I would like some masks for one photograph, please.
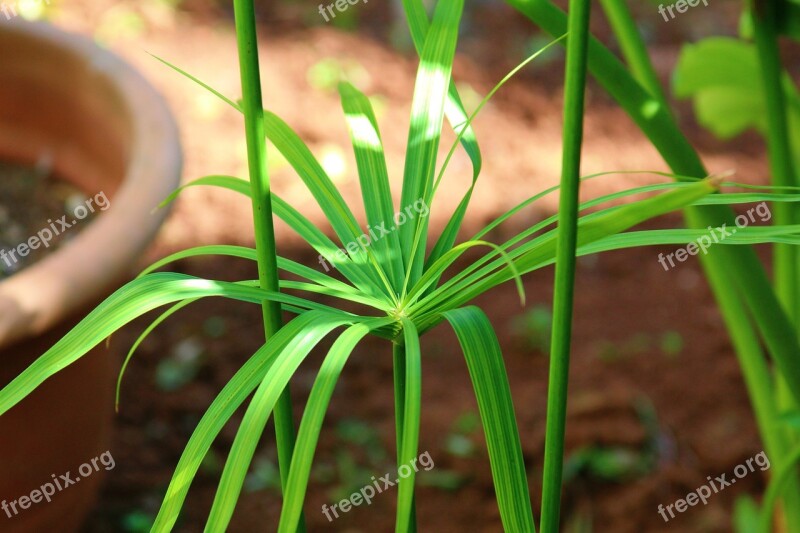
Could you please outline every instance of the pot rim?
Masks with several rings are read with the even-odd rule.
[[[117,55],[100,47],[87,37],[63,31],[47,23],[20,22],[0,26],[0,32],[12,35],[22,43],[37,41],[78,58],[112,89],[127,115],[130,138],[124,175],[110,203],[110,207],[54,253],[0,282],[0,349],[25,338],[40,334],[103,297],[116,284],[130,273],[131,268],[153,238],[168,213],[167,209],[152,210],[171,192],[180,185],[182,158],[177,124],[163,97],[138,71]],[[53,72],[54,84],[65,73]]]

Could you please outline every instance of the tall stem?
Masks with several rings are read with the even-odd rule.
[[[395,408],[395,414],[397,457],[397,463],[398,469],[401,465],[401,451],[402,447],[405,416],[406,382],[406,355],[405,346],[402,341],[395,341],[393,344],[393,373]],[[408,533],[415,533],[417,529],[416,520],[416,506],[415,499],[412,499],[410,514],[410,521]]]
[[[589,0],[570,0],[569,9],[564,106],[564,121],[561,189],[559,205],[552,338],[545,441],[541,529],[542,533],[556,533],[559,529],[568,384],[573,310],[581,152],[583,136],[583,121],[587,60],[588,32],[591,8]]]
[[[634,77],[652,96],[662,102],[666,103],[666,96],[652,63],[649,58],[646,48],[642,46],[636,23],[627,7],[624,0],[599,0],[623,52],[624,57]]]
[[[720,310],[726,323],[741,366],[759,427],[770,454],[775,455],[786,446],[778,432],[774,418],[777,412],[773,396],[775,386],[758,338],[750,326],[746,311],[738,297],[729,289],[734,283],[726,269],[720,269],[707,277],[712,289],[718,300]],[[638,30],[624,0],[600,0],[612,26],[615,36],[622,44],[623,55],[637,81],[649,90],[663,108],[668,109],[669,106]]]
[[[242,109],[244,114],[249,173],[250,177],[259,280],[262,289],[279,292],[276,243],[274,231],[270,183],[267,161],[263,107],[254,7],[252,0],[234,0],[234,7],[242,89]],[[286,486],[295,439],[290,390],[287,386],[275,407],[274,418],[279,464],[282,486]],[[265,339],[271,338],[282,326],[281,306],[278,302],[264,301],[262,305]],[[305,531],[304,519],[301,515],[297,531]]]
[[[779,186],[793,186],[798,184],[793,162],[790,140],[790,133],[787,121],[786,103],[777,31],[777,2],[766,1],[759,2],[749,1],[753,23],[754,39],[758,54],[766,111],[767,139],[768,153],[773,183]],[[775,283],[778,295],[787,313],[797,325],[800,318],[800,297],[798,293],[797,264],[797,251],[794,246],[785,244],[776,244],[774,261],[775,275]],[[774,207],[774,224],[793,224],[797,219],[795,206],[785,203],[776,203]]]
[[[721,277],[724,270],[730,271],[735,287],[751,312],[752,317],[772,357],[780,368],[796,400],[800,401],[800,360],[796,357],[800,350],[797,336],[786,334],[795,329],[776,297],[762,264],[751,246],[718,246],[713,253],[701,257],[701,263],[707,275]],[[596,39],[589,38],[589,71],[638,125],[675,174],[700,178],[709,175],[698,154],[680,130],[666,105],[640,86],[620,61]],[[505,0],[554,37],[562,35],[567,27],[566,15],[549,0]],[[733,226],[734,214],[729,207],[721,205],[690,206],[684,210],[687,224],[693,228],[704,229],[711,226],[717,227],[723,223]]]
[[[778,15],[776,2],[757,2],[750,0],[748,4],[753,23],[754,39],[759,59],[760,75],[766,108],[766,137],[772,181],[777,186],[794,186],[800,182],[795,172],[788,121],[777,27]],[[798,251],[793,245],[775,244],[774,248],[774,282],[776,293],[790,319],[796,326],[800,325],[800,275]],[[787,488],[783,506],[787,523],[790,529],[800,527],[800,491],[798,478],[795,474]],[[778,374],[777,380],[776,398],[778,410],[783,411],[795,410],[798,406],[784,377]],[[789,204],[778,203],[773,206],[774,214],[773,224],[788,225],[798,222],[797,209]],[[797,436],[790,434],[789,439],[796,443]]]

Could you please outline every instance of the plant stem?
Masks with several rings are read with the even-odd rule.
[[[754,38],[757,50],[766,107],[767,145],[773,183],[779,186],[793,186],[798,184],[794,169],[787,118],[785,95],[777,31],[777,2],[768,1],[758,2],[750,0],[749,4],[753,22]],[[786,244],[776,244],[774,262],[776,291],[791,319],[797,324],[800,318],[797,270],[797,251],[794,246]],[[795,224],[797,207],[784,203],[775,203],[774,208],[774,224]]]
[[[767,372],[767,365],[759,346],[759,337],[749,321],[754,314],[774,360],[788,362],[788,369],[793,371],[797,340],[785,332],[793,330],[787,316],[778,309],[778,301],[770,287],[763,268],[750,248],[740,247],[736,250],[726,248],[704,257],[701,261],[726,323],[745,375],[745,379],[767,447],[775,450],[777,458],[784,454],[789,444],[773,419],[777,407],[772,396],[774,384]],[[677,127],[661,91],[644,91],[634,80],[619,61],[593,37],[589,46],[589,68],[597,79],[638,124],[675,173],[702,177],[707,174],[697,154]],[[635,27],[621,22],[625,19],[617,15],[613,30],[627,34],[619,40],[624,42],[623,51],[637,78],[648,89],[659,82],[652,68],[641,68],[647,57],[645,47]],[[558,35],[565,27],[564,14],[547,0],[528,3],[517,0],[507,0],[552,35]],[[702,227],[732,220],[731,210],[721,206],[685,209],[687,221],[691,227]],[[798,484],[795,479],[786,494],[788,508],[798,501]],[[620,1],[605,0],[606,9],[624,10],[626,5]],[[744,298],[740,299],[730,288],[740,287]],[[792,376],[793,391],[797,392],[797,376]],[[744,302],[753,310],[752,316],[745,313]]]
[[[777,4],[773,2],[756,2],[749,0],[748,5],[753,24],[754,39],[758,55],[766,112],[766,137],[772,181],[777,186],[792,186],[798,184],[792,153],[788,121],[777,27],[778,21]],[[800,325],[800,283],[798,279],[798,251],[793,245],[774,244],[774,282],[776,293],[790,319],[796,326]],[[783,508],[787,525],[791,531],[800,528],[800,481],[795,474],[786,488]],[[777,385],[775,395],[778,411],[796,410],[798,404],[794,399],[785,378],[779,374],[775,377]],[[774,216],[773,224],[780,225],[794,224],[798,219],[795,207],[781,203],[773,204]],[[797,442],[797,436],[791,433],[787,436],[791,442]]]
[[[559,529],[565,434],[575,275],[581,152],[583,136],[583,125],[589,24],[591,9],[589,0],[570,0],[569,9],[564,106],[564,124],[561,187],[559,204],[558,227],[554,292],[553,322],[546,423],[541,521],[540,530],[544,533],[557,533]]]
[[[800,359],[796,358],[800,348],[793,326],[776,297],[763,266],[750,245],[716,247],[713,253],[700,257],[707,276],[721,276],[721,271],[728,270],[735,285],[725,289],[739,291],[753,318],[772,357],[780,368],[796,400],[800,397]],[[589,70],[598,81],[637,124],[676,174],[701,178],[708,174],[697,153],[680,130],[665,105],[639,85],[620,61],[596,39],[589,38]],[[567,26],[565,14],[548,0],[505,0],[554,37],[563,34]],[[729,207],[720,205],[688,207],[684,211],[689,227],[704,229],[712,224],[715,228],[723,223],[733,226],[734,213]]]
[[[780,455],[779,450],[784,450],[787,445],[774,420],[777,413],[773,392],[775,386],[757,336],[751,326],[749,319],[740,299],[727,288],[735,284],[726,270],[721,269],[714,274],[707,277],[712,289],[718,300],[719,308],[731,337],[744,377],[759,428],[769,454],[776,457]],[[612,25],[615,35],[622,45],[623,55],[637,80],[652,93],[664,108],[668,108],[667,101],[638,30],[624,0],[600,0]]]
[[[599,0],[623,52],[624,57],[637,81],[657,99],[666,103],[666,96],[645,48],[641,44],[636,23],[627,7],[625,0]]]
[[[397,460],[398,469],[401,465],[401,454],[405,416],[406,380],[406,356],[405,347],[402,341],[394,341],[392,345],[393,347],[393,370],[395,409],[396,432]],[[415,533],[417,529],[416,524],[416,515],[415,500],[414,498],[410,512],[410,525],[408,533]]]
[[[259,280],[262,289],[279,292],[276,244],[273,221],[271,190],[267,164],[266,143],[254,7],[252,0],[234,0],[234,7],[242,89],[242,107],[245,123],[248,163],[252,193],[252,201]],[[274,409],[274,419],[282,488],[286,486],[295,439],[290,392],[288,384]],[[265,300],[262,304],[265,338],[270,339],[282,326],[281,305],[277,302]],[[301,514],[297,531],[305,531],[304,518]]]

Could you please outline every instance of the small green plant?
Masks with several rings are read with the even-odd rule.
[[[132,511],[124,516],[121,521],[123,530],[126,533],[146,533],[150,531],[155,517],[143,511]]]
[[[344,447],[336,451],[335,464],[336,477],[337,481],[334,485],[327,490],[327,494],[331,501],[338,501],[346,497],[350,494],[358,491],[360,487],[370,484],[370,479],[375,471],[359,463],[353,453]]]
[[[636,450],[621,446],[607,447],[594,445],[581,448],[572,453],[566,462],[565,467],[564,480],[568,482],[582,473],[603,481],[622,482],[640,477],[649,472],[651,468],[646,457]]]
[[[324,169],[298,135],[273,112],[263,110],[253,6],[251,0],[234,1],[243,96],[240,104],[203,85],[244,115],[249,160],[250,182],[231,176],[207,176],[189,184],[222,187],[247,195],[252,199],[256,247],[204,246],[169,255],[112,295],[0,392],[0,414],[5,413],[45,381],[135,318],[157,308],[171,305],[143,334],[134,346],[178,310],[203,298],[217,296],[249,302],[263,308],[265,342],[234,375],[201,418],[178,463],[152,528],[156,533],[173,529],[194,478],[220,432],[241,406],[245,411],[224,466],[205,530],[224,531],[229,524],[269,418],[274,417],[279,471],[283,500],[278,531],[304,531],[303,507],[319,436],[336,385],[353,350],[369,334],[386,340],[393,350],[397,465],[407,465],[419,455],[422,380],[420,336],[445,322],[455,331],[471,378],[488,453],[501,520],[506,532],[536,531],[517,424],[501,349],[489,318],[469,301],[498,285],[514,280],[524,301],[520,277],[551,264],[557,264],[545,457],[542,529],[547,533],[558,530],[563,453],[563,438],[575,256],[650,244],[685,243],[697,237],[697,230],[627,231],[643,221],[688,206],[763,200],[788,201],[784,196],[765,193],[717,194],[721,181],[691,172],[694,178],[630,189],[578,204],[580,155],[588,31],[588,0],[572,0],[565,95],[565,143],[560,212],[497,244],[484,240],[486,235],[528,205],[560,189],[556,186],[537,194],[493,221],[470,239],[456,243],[481,167],[481,154],[470,123],[492,95],[535,54],[504,78],[469,116],[465,113],[451,74],[464,0],[438,0],[431,22],[420,0],[403,0],[412,38],[420,58],[412,109],[399,209],[395,211],[378,123],[368,98],[348,82],[338,86],[356,160],[368,227],[364,230]],[[283,155],[309,190],[330,223],[336,242],[270,189],[265,139]],[[461,144],[473,163],[472,185],[435,242],[423,212],[435,208],[434,199],[451,157]],[[177,259],[214,254],[256,261],[260,278],[235,283],[154,271]],[[272,214],[283,220],[341,274],[341,279],[277,255]],[[296,435],[289,392],[290,380],[311,351],[327,336],[337,335],[317,373]],[[396,532],[416,531],[414,476],[413,472],[397,484]],[[797,240],[795,228],[775,227],[764,229],[748,228],[724,244]],[[443,163],[436,165],[445,116],[458,135]],[[484,256],[455,270],[465,251],[478,247],[489,249]],[[348,311],[314,300],[320,294],[340,302]],[[283,310],[295,315],[285,326],[281,320]],[[605,205],[621,198],[633,200],[622,205]],[[291,279],[281,279],[279,272],[291,274]]]

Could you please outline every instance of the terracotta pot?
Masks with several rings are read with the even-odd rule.
[[[91,197],[103,192],[112,204],[93,221],[68,230],[74,238],[54,253],[0,283],[0,387],[8,383],[75,324],[80,315],[130,276],[140,254],[153,238],[166,213],[151,211],[180,181],[181,155],[176,125],[163,99],[132,67],[84,37],[68,34],[47,25],[15,21],[0,25],[0,160],[34,162],[45,156],[51,160],[56,175],[77,185]],[[101,346],[46,382],[32,395],[0,417],[0,503],[16,501],[17,514],[0,508],[0,532],[76,531],[90,510],[106,469],[101,463],[93,474],[81,477],[77,469],[108,450],[113,407],[113,386],[119,362]],[[50,501],[28,502],[20,498],[67,473],[81,481],[55,492]]]

